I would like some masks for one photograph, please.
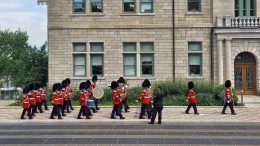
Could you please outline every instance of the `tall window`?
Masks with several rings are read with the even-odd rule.
[[[153,0],[140,0],[140,7],[141,13],[152,13],[153,11]]]
[[[136,76],[136,43],[123,43],[123,54],[124,52],[123,56],[124,72],[124,76]]]
[[[103,0],[90,0],[91,4],[91,12],[103,12]]]
[[[256,16],[256,0],[235,0],[235,15],[236,17],[243,16]]]
[[[91,76],[94,75],[104,76],[103,75],[103,56],[104,48],[103,43],[90,43],[90,51],[91,55],[90,53],[91,63]]]
[[[73,72],[74,76],[79,77],[86,76],[86,44],[84,43],[74,43],[73,46]]]
[[[149,42],[147,43],[140,43],[141,53],[141,72],[142,76],[149,75],[153,75],[154,67],[153,68],[154,60],[154,44]]]
[[[73,13],[85,13],[85,7],[86,5],[85,0],[73,0]]]
[[[135,0],[123,0],[123,12],[135,12]]]
[[[189,71],[189,75],[202,75],[202,43],[200,42],[188,42],[188,61]]]
[[[188,0],[188,11],[196,12],[200,12],[201,10],[201,0]]]

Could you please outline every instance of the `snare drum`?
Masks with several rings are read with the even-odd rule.
[[[92,100],[88,100],[87,103],[87,107],[94,107],[94,101]]]

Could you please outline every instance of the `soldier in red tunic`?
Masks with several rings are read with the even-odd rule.
[[[90,90],[89,93],[90,95],[89,96],[90,100],[93,100],[95,105],[95,100],[92,93],[93,89],[93,86],[89,80],[88,81],[87,79],[86,84],[90,86]],[[89,107],[87,108],[93,111],[93,113],[96,113],[97,112],[95,107],[93,106],[94,107]],[[95,87],[94,86],[94,88],[95,88]],[[84,116],[85,116],[85,115],[84,114]]]
[[[31,118],[32,120],[32,117],[29,107],[30,106],[29,101],[29,94],[28,96],[29,91],[29,87],[25,87],[23,90],[23,96],[16,102],[22,102],[23,104],[23,111],[21,115],[21,119],[25,119],[24,116],[27,111],[27,114],[30,120]]]
[[[115,116],[115,114],[121,118],[119,119],[125,119],[121,113],[121,109],[120,106],[121,102],[120,95],[118,88],[119,86],[117,82],[115,81],[114,80],[111,84],[111,89],[113,90],[112,93],[112,102],[114,106],[113,105],[113,109],[111,115],[110,119],[111,118],[112,119],[116,119]]]
[[[141,111],[139,117],[139,119],[146,119],[143,116],[145,115],[145,111],[146,113],[147,111],[148,119],[151,119],[151,110],[152,108],[151,103],[150,96],[152,96],[152,93],[150,89],[151,85],[150,81],[147,79],[145,79],[142,84],[143,89],[140,94],[139,100],[140,100],[142,104],[141,107]]]
[[[46,83],[41,83],[40,93],[41,91],[41,97],[42,101],[41,99],[41,105],[44,105],[45,109],[45,110],[49,110],[48,109],[46,98],[47,94]]]
[[[58,92],[57,92],[59,104],[59,108],[62,114],[62,116],[66,116],[65,112],[64,114],[63,101],[63,96],[62,87],[61,83],[58,83]]]
[[[82,112],[86,117],[86,119],[92,119],[88,116],[90,116],[89,113],[88,111],[87,113],[87,108],[86,106],[89,94],[88,93],[87,89],[90,88],[90,84],[88,84],[85,82],[81,82],[79,88],[81,90],[80,92],[79,99],[80,105],[81,107],[79,112],[78,115],[77,119],[82,119],[81,116]]]
[[[124,78],[122,77],[120,77],[118,81],[117,81],[119,85],[120,96],[122,100],[121,105],[121,111],[124,105],[124,110],[125,112],[129,112],[129,108],[130,110],[126,96],[127,92],[127,89],[128,87]]]
[[[34,84],[30,84],[29,87],[29,93],[28,94],[30,107],[29,108],[30,112],[32,116],[35,116],[35,114],[34,114],[36,110],[36,106],[35,103],[36,105],[35,97],[34,88]]]
[[[42,113],[43,113],[41,106],[41,97],[40,84],[39,83],[35,83],[34,88],[35,86],[34,90],[35,88],[34,93],[35,93],[36,107],[36,112],[38,107],[39,112]]]
[[[73,88],[70,86],[71,82],[69,78],[66,78],[65,80],[67,83],[67,85],[68,97],[69,95],[68,100],[69,106],[71,110],[75,110],[74,109],[72,106],[71,99],[72,101],[72,96]]]
[[[68,81],[64,80],[62,82],[62,89],[63,103],[63,109],[68,111],[66,112],[69,113],[70,113],[69,106],[69,95],[67,86],[68,86],[67,82]]]
[[[52,99],[53,109],[51,114],[50,119],[56,119],[54,118],[55,112],[58,116],[58,119],[62,119],[59,107],[59,100],[58,93],[59,95],[58,91],[59,93],[59,87],[58,83],[55,83],[53,86],[52,91],[53,91],[52,95]]]
[[[96,87],[96,83],[98,79],[96,75],[95,74],[92,78],[92,85],[91,83],[92,92]],[[99,100],[99,99],[94,98],[95,110],[100,110],[99,106],[98,108]]]
[[[194,114],[197,115],[199,115],[198,111],[197,113],[196,100],[196,92],[194,88],[194,85],[192,81],[191,80],[188,84],[188,88],[187,95],[188,99],[186,100],[190,103],[189,104],[185,112],[187,114],[189,114],[189,111],[191,107],[192,106],[194,110]]]
[[[225,89],[224,102],[224,106],[222,112],[222,114],[226,114],[225,112],[228,105],[230,107],[231,113],[232,115],[236,115],[236,114],[233,107],[234,105],[234,103],[232,97],[231,82],[232,81],[228,80],[225,82]]]

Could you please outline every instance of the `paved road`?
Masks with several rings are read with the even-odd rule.
[[[127,145],[131,144],[136,145],[150,144],[157,145],[163,144],[170,145],[234,145],[260,145],[260,123],[182,123],[165,123],[162,125],[154,124],[156,125],[148,125],[142,122],[130,122],[126,123],[118,122],[113,122],[85,123],[83,120],[81,123],[77,122],[73,123],[60,123],[58,122],[45,124],[33,122],[29,123],[5,123],[0,124],[0,145],[12,144],[13,145],[37,145],[41,144],[48,145],[83,145],[90,144],[97,145],[102,144],[115,145],[113,144],[122,145]]]

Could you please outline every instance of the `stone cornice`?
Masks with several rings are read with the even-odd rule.
[[[260,33],[260,28],[234,28],[220,29],[218,28],[213,31],[217,34],[225,34],[229,33],[227,34],[234,33]]]

